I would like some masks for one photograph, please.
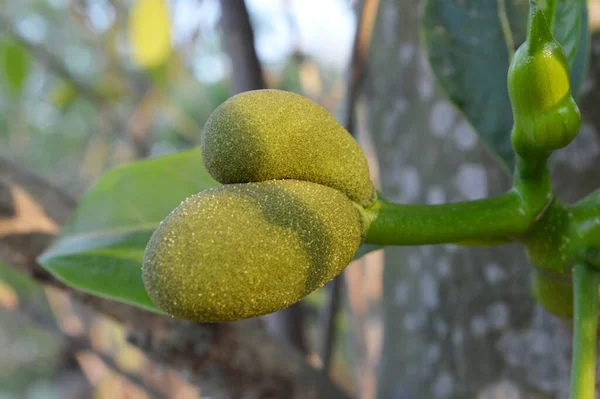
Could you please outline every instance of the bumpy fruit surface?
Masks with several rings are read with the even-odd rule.
[[[276,311],[296,302],[334,277],[346,267],[361,244],[363,231],[361,215],[355,204],[339,191],[319,184],[293,180],[283,180],[255,183],[226,185],[203,191],[185,201],[160,224],[148,244],[143,260],[142,275],[145,287],[151,298],[159,307],[171,315],[198,322],[219,322],[243,319]]]
[[[342,192],[355,202],[366,207],[375,201],[375,191],[369,176],[368,164],[361,149],[352,137],[325,108],[297,94],[276,90],[258,90],[243,93],[230,98],[215,110],[207,122],[201,141],[202,154],[204,165],[214,178],[223,184],[255,182],[280,179],[292,179],[313,182],[334,188]]]
[[[568,61],[560,44],[553,38],[542,11],[532,3],[531,7],[528,38],[515,53],[508,72],[508,87],[515,121],[512,136],[512,142],[516,152],[525,157],[532,153],[543,151],[547,152],[565,147],[575,138],[579,130],[581,119],[579,110],[571,94]]]

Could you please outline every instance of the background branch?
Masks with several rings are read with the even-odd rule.
[[[346,95],[344,101],[344,125],[346,129],[352,136],[356,137],[354,125],[356,103],[364,70],[365,61],[368,48],[370,42],[379,4],[379,0],[361,0],[357,8],[357,24],[351,56],[347,80]],[[321,315],[322,335],[320,353],[323,369],[329,371],[333,349],[335,344],[335,322],[340,306],[340,299],[343,289],[344,281],[342,273],[327,285],[327,302]]]
[[[226,52],[230,58],[232,66],[232,95],[246,91],[264,89],[265,85],[262,68],[255,49],[254,34],[246,5],[244,0],[221,0],[221,21],[222,37],[225,43]],[[302,353],[306,355],[307,349],[304,334],[304,318],[301,302],[287,308],[264,317],[268,330],[274,335],[287,341]]]
[[[230,58],[232,66],[232,95],[246,91],[260,89],[265,87],[262,68],[255,49],[254,34],[248,12],[244,0],[221,0],[221,22],[222,36],[227,54]]]

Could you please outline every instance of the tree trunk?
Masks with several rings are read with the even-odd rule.
[[[490,248],[463,248],[451,245],[418,247],[394,247],[385,250],[383,285],[384,328],[382,356],[380,360],[377,398],[492,398],[567,397],[570,363],[570,331],[566,324],[546,312],[534,302],[529,288],[531,269],[519,244]],[[423,52],[419,46],[417,5],[413,1],[383,0],[372,41],[362,95],[366,110],[364,125],[371,136],[378,154],[383,195],[391,200],[403,203],[436,203],[475,199],[499,194],[509,188],[511,180],[485,149],[468,123],[443,96],[434,81]],[[583,97],[584,124],[580,135],[574,143],[557,155],[553,173],[559,197],[570,202],[599,186],[600,148],[594,127],[585,119],[588,103]]]
[[[235,94],[251,90],[261,89],[265,87],[262,69],[255,48],[254,37],[254,33],[244,0],[221,0],[221,20],[222,38],[225,49],[230,58],[232,65],[232,92]]]

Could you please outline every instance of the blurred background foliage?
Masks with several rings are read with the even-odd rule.
[[[232,65],[220,39],[220,1],[211,0],[0,0],[0,154],[39,174],[79,198],[105,170],[140,158],[153,157],[197,146],[203,124],[214,109],[230,95]],[[0,264],[0,398],[93,398],[199,397],[199,392],[171,370],[162,370],[125,341],[125,332],[117,324],[80,308],[61,292],[40,286],[7,266]],[[302,93],[336,112],[344,91],[344,78],[356,23],[351,0],[250,0],[246,2],[255,34],[255,44],[267,86]],[[308,356],[317,364],[318,309],[325,303],[321,291],[306,298],[306,332],[310,346]],[[351,388],[348,345],[339,339],[334,373],[341,384]],[[90,338],[91,347],[80,347],[82,334]],[[337,324],[343,333],[345,323],[341,314]]]
[[[55,183],[75,194],[81,193],[108,167],[129,162],[137,157],[154,156],[197,145],[201,126],[214,108],[228,97],[231,65],[219,39],[219,2],[215,0],[173,0],[166,3],[171,25],[171,52],[164,51],[152,65],[141,65],[135,62],[136,49],[143,48],[145,39],[155,50],[156,36],[168,33],[166,29],[159,33],[161,21],[143,22],[151,15],[133,12],[136,1],[114,0],[83,0],[19,1],[11,0],[0,3],[0,47],[2,95],[0,99],[0,152],[41,173]],[[335,107],[343,91],[342,75],[351,45],[354,20],[350,3],[344,0],[306,1],[250,0],[248,6],[255,31],[257,53],[263,64],[267,85],[305,94],[323,103],[330,109]],[[136,19],[140,19],[138,36],[142,37],[136,48],[133,41]]]

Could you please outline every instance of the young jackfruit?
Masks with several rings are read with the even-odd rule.
[[[363,231],[361,215],[356,205],[341,192],[319,184],[294,180],[281,180],[256,183],[225,185],[203,191],[185,201],[162,222],[148,243],[143,261],[142,276],[147,291],[156,305],[171,315],[198,322],[217,322],[238,320],[273,312],[293,304],[337,275],[346,267],[361,244]]]
[[[255,182],[280,179],[292,179],[313,182],[334,188],[346,194],[351,200],[366,207],[375,201],[375,191],[369,176],[368,164],[361,149],[352,137],[334,118],[326,109],[297,94],[276,90],[258,90],[243,93],[230,98],[215,110],[207,122],[201,140],[202,153],[204,165],[214,178],[223,184]]]
[[[581,122],[581,116],[571,92],[569,77],[569,65],[565,54],[561,46],[553,37],[542,11],[535,3],[531,1],[528,38],[515,53],[508,70],[508,89],[514,117],[514,126],[511,136],[513,146],[518,154],[524,157],[536,152],[549,152],[566,146],[577,136]]]

